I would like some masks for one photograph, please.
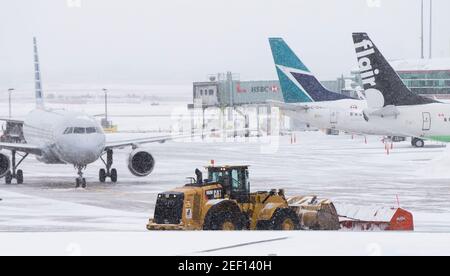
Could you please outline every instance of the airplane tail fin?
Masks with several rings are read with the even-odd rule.
[[[44,108],[44,97],[42,87],[42,83],[41,76],[39,59],[38,50],[37,40],[35,36],[33,39],[34,47],[34,62],[35,82],[35,90],[36,104],[37,108]]]
[[[282,38],[270,38],[269,40],[272,52],[278,75],[280,81],[285,102],[290,103],[318,102],[327,101],[334,101],[344,99],[348,99],[349,97],[330,91],[323,86],[292,50]]]
[[[364,89],[366,94],[368,105],[372,108],[382,108],[388,106],[396,106],[417,105],[433,103],[437,101],[416,94],[407,87],[370,38],[367,33],[354,33],[353,36],[354,43]]]

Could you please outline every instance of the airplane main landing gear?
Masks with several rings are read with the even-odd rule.
[[[425,141],[423,139],[417,138],[413,137],[415,138],[412,138],[411,143],[413,147],[419,148],[423,148],[425,145]]]
[[[87,167],[85,166],[76,166],[77,168],[79,177],[76,180],[76,187],[77,189],[81,187],[81,188],[86,189],[87,187],[87,182],[85,178],[83,176],[83,170]]]
[[[99,180],[101,183],[105,183],[108,176],[111,180],[111,182],[116,183],[118,179],[118,173],[116,169],[112,168],[113,162],[113,150],[109,149],[106,152],[107,158],[106,156],[106,161],[105,161],[102,156],[101,159],[105,165],[107,169],[101,169],[99,172]]]
[[[23,155],[18,163],[16,162],[16,158],[17,152],[13,150],[14,151],[11,151],[12,158],[11,163],[11,168],[12,170],[8,172],[5,176],[5,182],[7,185],[12,184],[13,179],[16,179],[18,185],[19,184],[23,184],[24,182],[24,174],[22,170],[17,170],[17,169],[23,161],[27,158],[28,154]]]

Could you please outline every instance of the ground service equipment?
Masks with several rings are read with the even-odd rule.
[[[211,166],[207,167],[208,177],[205,181],[202,174],[198,169],[196,172],[197,178],[190,178],[190,183],[172,191],[159,194],[157,199],[154,216],[147,226],[147,230],[298,230],[302,229],[325,230],[336,230],[340,228],[338,215],[332,202],[328,200],[320,200],[316,197],[300,197],[286,198],[284,190],[275,190],[251,193],[250,189],[249,166],[223,166],[219,167]]]

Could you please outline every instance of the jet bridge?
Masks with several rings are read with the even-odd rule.
[[[18,143],[25,144],[26,142],[23,132],[23,122],[10,120],[5,123],[2,127],[3,134],[0,137],[0,142],[7,143]]]

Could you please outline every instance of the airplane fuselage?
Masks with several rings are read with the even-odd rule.
[[[106,138],[101,126],[95,119],[83,113],[74,112],[70,112],[62,110],[52,110],[36,109],[29,113],[24,122],[24,135],[26,142],[35,145],[42,149],[42,155],[37,157],[39,161],[49,164],[72,164],[76,166],[84,166],[92,163],[98,160],[101,156],[105,148]]]
[[[399,114],[395,116],[387,116],[383,117],[377,116],[370,116],[369,121],[377,124],[381,124],[390,130],[396,130],[414,137],[438,141],[445,142],[450,142],[450,104],[440,103],[432,103],[430,104],[407,106],[400,106],[396,107]]]
[[[343,100],[324,102],[301,103],[302,106],[307,106],[308,108],[303,111],[295,112],[295,116],[301,121],[321,129],[335,129],[356,134],[374,135],[387,136],[402,136],[398,131],[386,128],[382,124],[378,124],[370,121],[368,122],[364,119],[364,115],[363,111],[368,107],[366,101],[349,99],[343,99]]]

